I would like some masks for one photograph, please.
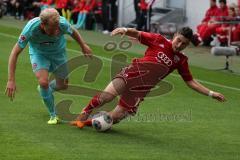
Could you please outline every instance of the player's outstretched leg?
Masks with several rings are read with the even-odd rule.
[[[115,78],[105,89],[104,91],[100,93],[93,97],[89,104],[83,109],[81,113],[74,122],[70,122],[70,124],[75,125],[80,124],[77,126],[81,126],[81,122],[86,121],[93,110],[100,107],[106,103],[111,102],[115,97],[119,95],[125,90],[125,85],[126,87],[125,81],[121,78]]]
[[[114,110],[113,109],[110,113],[109,111],[108,113],[111,117],[113,121],[113,124],[119,123],[122,120],[128,116],[129,116],[129,114],[127,110],[119,105],[117,105]],[[74,122],[76,123],[71,125],[76,125],[77,127],[82,129],[83,128],[86,126],[90,126],[91,128],[92,124],[92,118],[88,118],[87,120],[83,121],[76,121]]]

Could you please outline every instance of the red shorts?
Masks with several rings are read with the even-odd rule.
[[[125,90],[121,95],[119,103],[119,105],[127,110],[129,114],[133,115],[136,114],[140,102],[144,100],[144,98],[150,91],[161,79],[167,75],[169,69],[164,65],[159,63],[144,62],[138,63],[140,62],[135,62],[133,63],[127,67],[123,68],[120,73],[115,76],[115,78],[121,78],[125,81],[126,85],[126,89]]]

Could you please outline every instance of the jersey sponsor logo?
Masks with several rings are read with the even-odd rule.
[[[48,46],[53,45],[54,45],[54,42],[49,41],[47,42],[41,42],[40,45],[50,45]]]
[[[172,66],[173,62],[172,61],[167,55],[162,52],[159,52],[157,55],[157,61],[162,62],[168,66],[170,66],[168,67]]]

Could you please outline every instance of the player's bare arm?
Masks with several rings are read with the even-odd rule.
[[[191,80],[193,81],[187,81],[186,83],[189,87],[198,92],[205,95],[210,96],[215,99],[221,102],[224,102],[226,100],[223,94],[213,91],[212,91],[201,84],[195,80]]]
[[[11,102],[14,98],[16,89],[15,74],[16,67],[17,61],[19,55],[22,51],[23,49],[19,47],[20,46],[16,43],[12,50],[9,58],[8,75],[8,80],[6,88],[5,93],[11,100]]]
[[[77,41],[81,48],[84,55],[88,57],[91,57],[92,55],[92,50],[90,48],[82,38],[78,31],[73,27],[72,26],[73,34],[71,35],[73,39]]]
[[[133,28],[128,28],[122,27],[120,28],[116,28],[116,29],[112,31],[111,36],[120,35],[124,36],[125,35],[126,35],[133,38],[138,39],[139,35],[140,35],[140,31],[137,30]]]

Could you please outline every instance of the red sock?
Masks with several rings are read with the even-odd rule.
[[[84,121],[84,124],[87,126],[92,126],[92,119],[87,119],[89,120]]]
[[[93,109],[98,107],[102,104],[101,103],[99,99],[99,95],[95,95],[97,96],[94,96],[88,105],[84,108],[82,112],[87,113],[85,114],[90,114],[93,110]]]

